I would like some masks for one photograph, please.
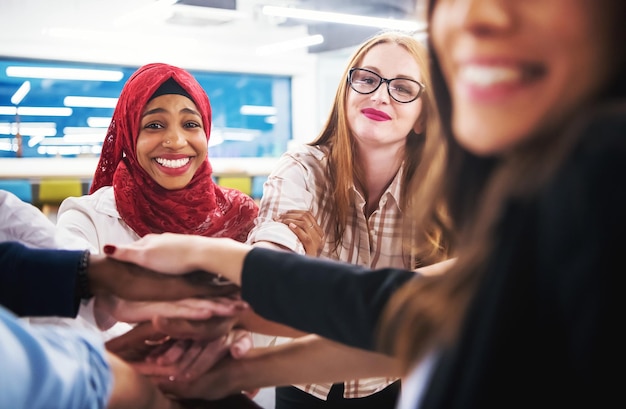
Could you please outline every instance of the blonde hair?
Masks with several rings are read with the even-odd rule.
[[[353,183],[362,185],[363,171],[359,162],[354,161],[355,151],[352,134],[348,125],[346,103],[347,96],[350,89],[347,79],[350,69],[359,65],[370,50],[381,44],[396,44],[402,47],[414,58],[421,70],[422,82],[425,86],[425,90],[421,96],[422,102],[422,110],[419,119],[423,132],[418,134],[411,130],[407,136],[404,154],[404,170],[401,184],[402,188],[401,209],[408,217],[404,225],[404,236],[412,254],[413,264],[428,264],[441,259],[440,254],[445,247],[444,230],[445,212],[439,206],[434,214],[424,214],[417,205],[418,198],[423,186],[436,179],[442,170],[445,156],[445,145],[441,137],[440,118],[431,89],[428,54],[426,47],[413,36],[407,33],[394,31],[386,31],[378,34],[365,41],[353,54],[344,72],[336,93],[329,117],[319,135],[310,145],[328,146],[329,150],[327,176],[332,187],[332,194],[320,199],[320,206],[323,210],[324,217],[331,217],[321,223],[330,222],[334,227],[334,237],[327,238],[333,242],[335,250],[340,247],[347,222],[347,216],[352,205],[350,189]],[[431,158],[427,164],[422,162],[423,157]]]

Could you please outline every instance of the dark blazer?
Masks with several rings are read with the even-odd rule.
[[[592,124],[547,186],[532,199],[508,201],[498,227],[494,250],[488,262],[485,274],[469,307],[457,341],[450,348],[442,350],[434,369],[420,408],[593,408],[626,407],[626,396],[623,392],[623,372],[626,367],[626,333],[621,327],[626,313],[626,271],[624,254],[626,245],[626,117],[612,117]],[[391,293],[413,274],[396,270],[367,271],[355,266],[334,264],[285,253],[271,253],[267,250],[254,249],[246,259],[243,276],[243,296],[257,312],[271,319],[354,346],[371,348],[377,319]]]
[[[33,249],[16,242],[2,242],[0,246],[0,304],[21,316],[52,316],[75,317],[78,311],[79,304],[76,295],[76,277],[83,251],[58,250],[54,249]]]

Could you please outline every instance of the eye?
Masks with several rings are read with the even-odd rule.
[[[392,81],[390,85],[390,89],[399,94],[404,95],[413,95],[417,94],[419,90],[419,85],[411,81],[405,80],[397,79]]]
[[[144,129],[161,129],[165,127],[161,124],[157,122],[151,122],[144,125]]]

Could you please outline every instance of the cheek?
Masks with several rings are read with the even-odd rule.
[[[199,133],[188,141],[199,158],[202,159],[206,158],[208,153],[208,142],[204,133],[204,132]]]
[[[145,138],[138,138],[136,146],[136,156],[139,163],[145,170],[150,161],[149,154],[152,149],[151,145],[149,140]]]

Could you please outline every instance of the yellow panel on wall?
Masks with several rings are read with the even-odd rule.
[[[234,177],[228,176],[221,176],[217,177],[217,181],[218,185],[225,187],[233,188],[239,190],[244,193],[248,195],[252,195],[252,182],[249,176]]]
[[[37,200],[40,203],[58,204],[66,198],[71,196],[76,197],[82,196],[82,183],[80,179],[42,179],[39,184],[39,192]]]

